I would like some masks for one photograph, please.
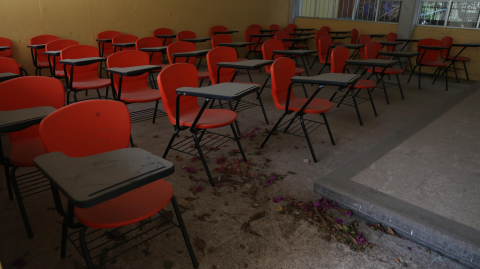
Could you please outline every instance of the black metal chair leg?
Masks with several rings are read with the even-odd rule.
[[[204,156],[199,142],[197,137],[197,133],[195,132],[194,131],[193,136],[194,142],[203,164],[204,168],[206,172],[210,183],[212,187],[215,187],[215,184],[211,175],[208,165]]]
[[[385,86],[384,79],[384,77],[381,79],[383,88],[385,94],[387,105],[389,104],[389,100],[387,90]]]
[[[100,99],[101,99],[101,95],[98,89],[96,89],[97,94],[99,98]]]
[[[318,54],[314,59],[314,60],[311,65],[310,68],[311,69],[312,69],[314,64],[317,60],[318,58]]]
[[[80,229],[79,238],[79,242],[82,252],[82,253],[88,269],[94,269],[94,267],[92,259],[89,252],[87,244],[85,239],[86,237],[86,229],[87,231],[88,227],[84,226]]]
[[[352,94],[354,94],[353,89],[349,88],[348,90],[337,105],[337,108],[340,106],[346,97],[350,92],[351,90]]]
[[[188,232],[187,232],[185,224],[181,215],[181,211],[180,210],[177,202],[174,196],[172,196],[171,200],[177,220],[179,224],[186,245],[192,262],[194,268],[198,268],[199,266],[198,262],[195,255],[192,245],[189,238]]]
[[[67,238],[68,232],[67,217],[65,216],[62,222],[61,242],[60,250],[61,248],[60,255],[61,259],[64,259],[66,256],[66,252]]]
[[[304,92],[306,98],[309,98],[305,87],[303,82],[302,85]]]
[[[179,132],[177,129],[172,136],[166,149],[165,150],[165,151],[162,158],[166,159],[168,153],[172,145],[175,138],[175,136],[177,136]]]
[[[416,65],[411,72],[411,73],[407,82],[408,84],[410,82],[411,78],[413,75],[418,65]]]
[[[28,72],[23,68],[21,69],[20,70],[22,74],[24,73],[26,77],[27,75],[28,77]],[[22,75],[22,76],[23,76],[24,75]]]
[[[325,113],[320,114],[323,116],[324,122],[325,124],[330,137],[332,145],[335,145],[335,143],[332,132],[331,131],[330,127],[327,120]]]
[[[445,76],[446,82],[445,81],[446,85],[446,91],[448,91],[448,71],[446,67],[445,70],[446,68],[445,72]]]
[[[420,89],[421,85],[421,67],[423,66],[419,66],[419,75],[418,73],[419,78],[418,85],[418,89]]]
[[[351,95],[353,100],[354,106],[356,110],[357,116],[359,120],[361,126],[363,126],[363,124],[359,110],[358,105],[356,101],[356,98],[353,90],[351,90]]]
[[[134,144],[133,139],[131,134],[130,137],[130,146],[133,147],[134,147]]]
[[[259,101],[264,117],[267,124],[269,124],[268,117],[267,119],[266,111],[265,111],[263,103],[259,92],[257,92],[257,97]]]
[[[237,143],[237,145],[244,161],[245,162],[247,162],[247,159],[244,152],[243,148],[241,144],[238,136],[235,131],[233,124],[230,124],[230,126],[234,135],[235,139]]]
[[[23,201],[23,198],[20,193],[16,179],[15,174],[18,167],[13,167],[10,174],[10,179],[12,186],[14,192],[16,197],[17,203],[19,207],[20,212],[29,238],[33,238],[33,233],[25,208]]]
[[[199,58],[199,62],[198,63],[197,68],[198,70],[200,66],[203,58]]]
[[[403,90],[402,89],[399,78],[398,74],[396,74],[397,81],[398,85],[401,95],[402,100],[404,100]]]
[[[5,176],[7,187],[8,194],[9,200],[13,200],[13,193],[11,184],[10,179],[9,172],[9,168],[6,164],[5,166],[4,164]]]
[[[452,62],[452,63],[454,70],[457,83],[459,83],[459,81],[457,71],[455,64],[455,61]]]
[[[260,91],[260,96],[263,91],[266,85],[267,84],[271,77],[271,75],[269,75],[265,81]],[[258,97],[257,98],[258,100]]]
[[[239,126],[237,119],[235,119],[234,123],[237,130],[238,135],[240,136],[241,134]],[[230,109],[230,110],[235,111],[233,106],[231,102],[232,101],[228,101],[228,102]],[[257,94],[257,100],[258,98],[258,92]],[[219,101],[221,105],[221,101],[219,99]]]
[[[367,90],[371,103],[374,113],[375,117],[376,117],[378,116],[376,110],[373,99],[371,95],[370,89],[367,89]]]
[[[278,126],[286,115],[288,114],[286,113],[284,113],[277,122],[274,126],[272,130],[269,133],[264,141],[261,145],[260,147],[262,148],[264,147],[266,143],[277,128]]]
[[[203,83],[203,79],[201,79],[201,80],[198,87],[201,87]]]
[[[158,107],[159,101],[157,100],[155,104],[155,108],[153,118],[152,123],[155,123],[156,118],[157,114]]]
[[[301,125],[310,150],[311,152],[312,157],[315,163],[317,163],[317,160],[314,152],[313,147],[310,140],[307,130],[304,123],[303,116],[301,115],[299,116]]]
[[[466,65],[465,61],[463,61],[464,69],[467,79],[468,81],[469,79],[469,77]]]
[[[249,74],[249,70],[247,70],[247,73],[249,77],[251,83],[253,83],[253,82],[250,72]]]

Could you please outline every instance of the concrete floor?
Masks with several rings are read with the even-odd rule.
[[[194,175],[201,180],[197,182],[190,180],[183,166],[194,166],[199,170],[202,166],[200,161],[192,162],[188,155],[170,151],[168,159],[176,165],[176,173],[165,179],[173,185],[176,197],[194,197],[192,210],[186,210],[183,215],[192,243],[197,236],[206,242],[204,253],[195,247],[196,254],[202,268],[399,268],[404,266],[395,261],[405,262],[409,268],[466,268],[460,264],[408,240],[404,240],[369,229],[364,220],[355,215],[348,218],[337,212],[331,212],[342,219],[361,221],[359,229],[374,247],[361,253],[353,252],[346,246],[333,240],[328,242],[321,238],[327,234],[303,220],[294,221],[292,216],[276,213],[278,204],[272,203],[271,196],[291,196],[302,201],[318,200],[320,196],[313,191],[315,181],[345,164],[353,157],[367,151],[379,142],[405,127],[406,125],[467,89],[471,83],[464,81],[460,84],[452,83],[449,92],[445,91],[442,79],[432,86],[430,78],[424,77],[421,91],[416,88],[416,77],[408,84],[406,75],[401,77],[406,100],[401,100],[398,90],[394,87],[389,88],[390,105],[386,104],[383,91],[376,89],[373,94],[379,117],[374,117],[370,103],[365,102],[359,105],[364,125],[359,125],[354,108],[345,106],[333,109],[326,113],[337,145],[332,146],[324,125],[310,135],[319,163],[313,164],[305,139],[283,134],[272,137],[263,150],[258,148],[265,136],[265,128],[273,128],[262,124],[264,120],[259,107],[240,112],[238,119],[242,133],[258,127],[257,136],[251,140],[241,139],[249,160],[256,165],[251,172],[267,174],[274,173],[287,175],[285,179],[276,181],[272,186],[265,186],[265,180],[258,179],[235,187],[226,185],[215,190],[209,186],[204,172],[200,171]],[[16,268],[12,263],[20,257],[26,259],[23,268],[83,268],[84,261],[69,242],[67,257],[63,262],[59,256],[61,219],[53,208],[53,202],[49,191],[27,198],[25,202],[35,235],[33,239],[27,238],[16,203],[8,200],[6,190],[2,189],[0,195],[0,259],[4,268]],[[175,229],[151,240],[149,244],[140,246],[107,264],[106,268],[169,268],[169,261],[173,261],[173,268],[192,268],[180,231]],[[353,180],[402,199],[421,198],[424,202],[416,201],[429,210],[436,211],[441,205],[433,206],[439,195],[457,186],[433,182],[425,177],[424,188],[414,192],[418,185],[395,183],[394,179],[385,180],[382,173],[388,173],[388,167],[381,167],[383,160],[379,160],[378,169],[370,177],[363,173]],[[137,146],[161,156],[173,131],[172,127],[166,118],[159,118],[155,124],[146,121],[132,125],[132,136]],[[466,188],[462,187],[449,195],[454,201],[441,204],[447,217],[462,220],[464,224],[478,227],[479,215],[472,213],[465,218],[479,203],[473,193],[479,189],[468,188],[463,200],[454,199]],[[476,154],[472,151],[476,145],[462,144],[468,133],[473,140],[476,131],[466,133],[453,147],[461,153],[468,152],[470,158],[460,157],[471,167],[470,171],[475,171]],[[429,137],[442,131],[431,143],[457,135],[452,128],[441,123],[422,135]],[[218,166],[214,160],[219,157],[234,158],[227,153],[237,145],[232,141],[209,155],[209,165],[212,171]],[[275,109],[269,90],[265,89],[263,97],[269,120],[275,122],[283,112]],[[240,231],[240,226],[254,214],[265,211],[267,216],[251,223],[252,227],[261,237]],[[426,158],[456,158],[445,154],[444,149],[436,151],[434,145],[422,144]],[[411,160],[401,158],[419,141],[413,141],[403,149],[399,149],[394,161],[407,165]],[[253,208],[251,198],[248,193],[253,183],[258,185],[257,201],[261,207]],[[252,75],[254,82],[262,84],[268,75],[253,70]],[[317,96],[328,99],[335,89],[326,86]],[[129,105],[131,111],[154,107],[152,103]],[[199,185],[205,189],[195,195],[189,190]],[[404,177],[406,172],[396,168],[396,176]],[[231,133],[229,128],[221,128],[217,133]],[[238,77],[238,81],[247,81],[248,77],[244,75]],[[311,73],[316,74],[321,66],[317,64]],[[315,88],[307,84],[308,93],[312,93]],[[463,177],[457,179],[462,183],[471,177]],[[321,120],[319,116],[309,115],[310,119]],[[299,96],[303,95],[300,87],[295,89]],[[454,111],[458,116],[462,117],[462,111]],[[467,117],[461,124],[474,119]],[[252,95],[247,100],[256,102]],[[213,171],[214,177],[219,177],[219,173]],[[183,160],[177,161],[175,156],[180,156]],[[0,184],[4,185],[4,178],[0,178]],[[186,131],[180,137],[190,134]],[[1,137],[5,144],[7,137]],[[290,170],[297,174],[287,174]],[[198,218],[203,215],[204,221]]]

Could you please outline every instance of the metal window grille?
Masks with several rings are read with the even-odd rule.
[[[451,0],[449,1],[421,1],[420,4],[418,20],[417,24],[421,25],[448,26],[453,27],[478,28],[480,19],[480,0]]]

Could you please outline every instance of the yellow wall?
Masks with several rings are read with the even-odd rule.
[[[473,30],[453,28],[424,26],[415,26],[413,34],[413,38],[434,38],[440,40],[445,36],[451,36],[454,43],[480,43],[480,32],[477,30]],[[480,58],[480,48],[467,48],[462,52],[461,56],[470,58],[471,60],[466,63],[470,79],[476,80],[480,80],[480,61],[476,60]],[[451,55],[454,56],[460,50],[457,48],[452,48]],[[462,70],[458,72],[459,77],[466,78],[464,71]],[[422,68],[422,72],[433,72],[434,69]],[[463,64],[460,63],[455,65],[463,69]],[[416,51],[416,46],[411,46],[411,51]],[[454,77],[454,72],[449,70],[449,75]]]
[[[314,28],[318,30],[323,26],[329,26],[331,31],[345,31],[353,29],[357,29],[359,33],[359,36],[365,34],[386,34],[390,32],[397,32],[397,24],[383,23],[377,23],[358,21],[341,20],[329,19],[305,18],[296,18],[295,23],[298,28]],[[315,49],[314,40],[309,40],[309,48]],[[347,39],[343,40],[335,40],[343,43],[349,43],[351,39]],[[384,41],[386,38],[375,38],[374,41]]]
[[[274,23],[284,27],[288,24],[289,8],[290,0],[143,0],[1,0],[0,5],[0,17],[2,21],[0,25],[0,36],[11,39],[13,46],[13,57],[28,70],[30,75],[34,74],[30,52],[27,46],[31,38],[38,35],[47,34],[59,36],[60,38],[77,40],[81,44],[87,44],[97,46],[95,40],[97,33],[107,30],[114,30],[143,37],[153,35],[153,30],[157,28],[170,28],[176,33],[183,30],[190,30],[195,32],[199,38],[209,36],[209,28],[215,25],[222,25],[231,30],[239,30],[240,32],[232,35],[234,41],[243,41],[243,32],[249,24],[258,24],[265,28]],[[198,49],[211,48],[210,43],[197,43]]]

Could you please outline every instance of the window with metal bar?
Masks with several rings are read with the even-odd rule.
[[[418,25],[428,25],[439,26],[454,27],[475,28],[479,28],[480,14],[480,0],[451,0],[449,1],[421,1],[419,10]]]

